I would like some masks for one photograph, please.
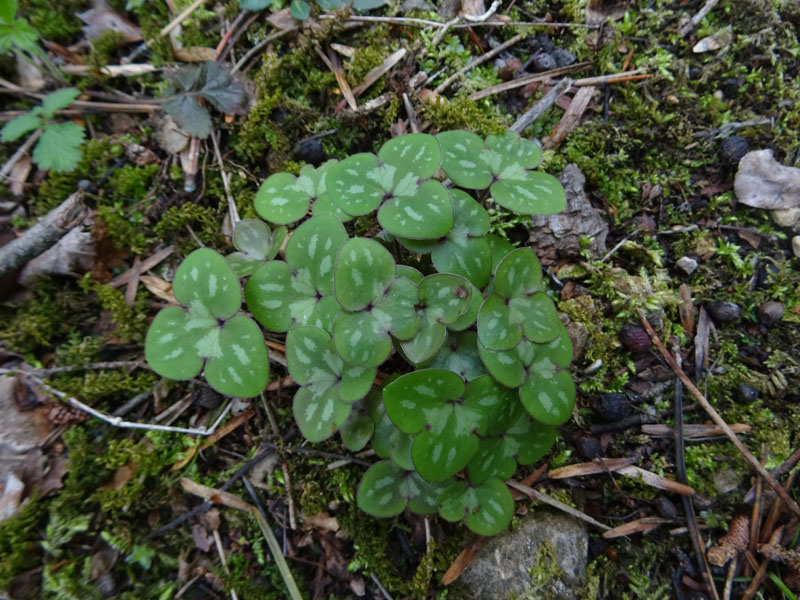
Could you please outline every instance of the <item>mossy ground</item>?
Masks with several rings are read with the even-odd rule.
[[[750,424],[749,447],[774,467],[798,446],[798,361],[795,348],[800,335],[800,270],[789,249],[787,232],[774,225],[766,212],[736,205],[730,187],[735,170],[718,156],[721,138],[697,136],[729,123],[769,117],[771,124],[740,129],[752,149],[770,148],[784,165],[800,163],[800,82],[800,45],[792,14],[771,3],[721,1],[688,41],[675,33],[688,8],[666,0],[632,3],[626,17],[607,26],[600,42],[594,32],[578,28],[549,31],[554,42],[592,64],[587,76],[619,71],[631,51],[632,66],[648,68],[650,80],[613,85],[559,149],[545,153],[545,169],[556,174],[572,161],[586,174],[588,196],[605,214],[611,228],[609,247],[632,233],[630,241],[605,262],[588,258],[560,266],[558,277],[580,284],[589,295],[563,300],[558,308],[587,327],[590,342],[575,371],[600,361],[603,366],[578,380],[581,391],[575,417],[547,459],[551,467],[584,460],[572,441],[598,421],[598,394],[626,389],[637,376],[637,359],[617,341],[622,324],[636,320],[636,308],[661,314],[661,337],[692,345],[680,322],[678,285],[688,284],[695,306],[720,298],[740,304],[742,321],[720,327],[712,349],[715,370],[700,382],[726,421]],[[187,523],[152,541],[147,534],[196,504],[178,486],[181,476],[219,488],[262,440],[276,442],[260,405],[258,417],[195,457],[178,472],[170,469],[197,444],[188,435],[130,432],[91,421],[67,428],[59,444],[71,462],[62,489],[44,498],[34,497],[0,529],[0,586],[46,598],[99,598],[106,572],[118,598],[173,598],[176,573],[188,563],[214,573],[218,594],[235,588],[240,598],[285,598],[282,582],[254,520],[229,508],[219,509],[229,562],[223,570],[214,551],[198,550]],[[273,43],[250,70],[255,102],[248,115],[225,124],[218,119],[234,197],[241,215],[250,217],[258,183],[276,170],[299,170],[298,142],[319,132],[327,158],[374,150],[389,137],[389,126],[405,115],[399,97],[366,116],[331,110],[341,99],[335,79],[313,49],[335,41],[358,49],[345,68],[351,84],[401,46],[418,55],[381,78],[361,99],[400,90],[417,70],[453,72],[478,52],[476,37],[486,44],[486,30],[453,30],[434,48],[431,31],[387,25],[343,31],[331,20]],[[179,167],[135,166],[123,157],[127,142],[151,145],[151,123],[140,122],[139,134],[109,134],[102,114],[89,117],[97,134],[84,145],[84,158],[73,173],[49,173],[26,197],[29,218],[40,217],[74,191],[81,180],[102,182],[86,196],[97,213],[98,235],[120,261],[107,265],[106,276],[126,269],[135,256],[147,257],[156,243],[172,243],[182,256],[201,244],[230,251],[220,227],[228,208],[217,167],[205,167],[202,193],[186,194]],[[96,273],[80,281],[45,279],[36,283],[25,298],[0,305],[0,342],[35,366],[73,366],[107,360],[137,360],[155,299],[141,287],[132,307]],[[296,509],[307,515],[333,511],[343,531],[344,567],[367,578],[373,573],[394,597],[447,597],[440,577],[468,539],[461,527],[436,524],[434,539],[428,547],[418,541],[419,520],[373,520],[358,511],[353,500],[362,469],[354,464],[329,471],[326,460],[293,453],[287,459]],[[688,539],[659,530],[645,537],[593,543],[590,587],[597,598],[658,598],[670,596],[675,548],[692,553]],[[730,443],[715,440],[687,445],[688,481],[710,504],[701,517],[717,536],[749,487],[746,465]],[[482,134],[497,133],[514,121],[500,95],[472,103],[467,94],[497,80],[491,62],[469,74],[443,106],[415,103],[419,119],[434,129],[471,128]],[[619,522],[652,512],[657,492],[638,481],[597,477],[573,487],[551,485],[548,493],[599,517]],[[49,384],[109,412],[157,381],[149,371],[103,371],[58,374]],[[45,39],[67,45],[79,39],[81,22],[73,15],[91,3],[20,0],[22,13]],[[639,456],[641,467],[674,478],[674,445],[629,430],[611,436],[604,456]],[[236,18],[236,1],[198,10],[182,28],[183,45],[214,47],[220,39],[220,18]],[[300,531],[289,543],[305,543],[304,560],[290,565],[309,598],[325,555],[333,534]],[[517,2],[512,19],[550,12],[556,21],[582,22],[585,0]],[[149,39],[170,20],[165,3],[129,2],[129,14]],[[288,504],[280,467],[262,482],[270,492],[270,514],[284,520]],[[165,86],[159,75],[146,75],[133,83],[102,79],[100,87],[154,95]],[[717,52],[693,54],[693,42],[730,26],[733,40]],[[758,323],[757,308],[767,300],[781,300],[787,310],[780,324],[766,329]],[[293,431],[289,393],[268,398],[281,433]],[[670,422],[672,395],[669,386],[638,405]],[[237,57],[273,30],[259,18],[236,45]],[[126,53],[103,38],[91,55],[92,64],[115,63]],[[543,138],[560,118],[561,109],[551,108],[525,134]],[[743,483],[723,495],[713,479],[722,465]],[[690,277],[674,268],[675,259],[688,254],[707,257]],[[173,60],[169,43],[162,39],[153,45],[148,59],[158,66]],[[169,384],[158,388],[160,408],[176,402],[186,388]],[[493,231],[509,233],[523,224],[493,213]],[[761,391],[756,401],[741,401],[735,392],[741,383]],[[329,597],[354,597],[347,585],[329,583]],[[761,234],[757,248],[736,233],[739,226]],[[118,558],[99,576],[97,564],[109,552]],[[492,34],[500,42],[519,30],[507,27]],[[333,440],[318,447],[334,454],[343,451]],[[661,187],[660,196],[643,195],[644,185]],[[686,421],[705,422],[705,415],[689,410]],[[657,224],[653,230],[641,231],[642,216]],[[775,387],[774,373],[781,372],[787,384]],[[125,1],[111,4],[125,12]]]

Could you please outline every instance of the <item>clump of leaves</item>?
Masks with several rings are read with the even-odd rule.
[[[223,114],[240,114],[244,112],[247,101],[247,95],[243,87],[225,68],[215,61],[209,61],[203,63],[183,66],[166,73],[171,85],[167,91],[168,98],[161,107],[173,118],[180,128],[190,135],[204,139],[209,136],[211,129],[211,118],[207,109],[199,102],[202,98]]]
[[[356,11],[365,11],[380,7],[386,4],[386,0],[316,0],[317,5],[324,11],[334,11],[345,6],[350,6]],[[290,11],[293,17],[300,20],[305,20],[309,18],[310,12],[310,4],[305,0],[292,0],[290,4]],[[240,5],[242,9],[252,11],[257,11],[279,4],[274,0],[240,0]]]
[[[274,233],[261,221],[242,221],[233,235],[238,251],[227,258],[239,276],[248,277],[243,290],[248,310],[266,331],[285,334],[288,373],[300,386],[293,399],[294,419],[309,442],[324,441],[339,431],[346,448],[358,452],[370,442],[380,460],[367,471],[358,489],[357,503],[368,514],[389,518],[407,509],[466,523],[473,531],[486,536],[504,530],[513,515],[513,498],[503,482],[520,466],[540,459],[556,440],[556,427],[570,418],[576,387],[566,369],[573,355],[570,340],[544,287],[540,262],[531,248],[516,249],[490,234],[486,204],[495,202],[522,214],[549,214],[565,207],[565,194],[555,178],[533,170],[542,155],[537,145],[512,133],[482,139],[464,130],[435,135],[411,134],[388,141],[376,154],[364,153],[301,170],[299,175],[275,173],[262,184],[255,202],[256,212],[278,227]],[[179,268],[173,285],[176,298],[189,308],[168,307],[158,314],[145,341],[147,358],[155,371],[171,378],[192,378],[203,368],[210,384],[224,394],[251,396],[263,391],[268,367],[261,332],[247,316],[235,315],[241,300],[234,272],[222,256],[204,248],[191,254]],[[384,231],[378,238],[351,237],[343,222],[375,213]],[[431,256],[425,273],[398,262],[402,247]],[[393,352],[409,364],[376,385],[377,368],[388,370]],[[492,197],[449,188],[434,176],[440,173],[467,190],[487,190]],[[287,229],[292,231],[282,260],[274,258]]]
[[[63,88],[47,94],[43,99],[42,104],[8,122],[0,131],[0,142],[11,142],[34,130],[41,130],[41,135],[34,148],[33,160],[42,169],[58,171],[71,171],[77,166],[81,158],[80,147],[84,139],[84,129],[75,122],[53,122],[56,112],[69,106],[78,96],[80,92],[75,88]]]
[[[59,69],[55,66],[38,44],[39,34],[28,22],[25,18],[17,18],[18,0],[4,0],[0,5],[0,53],[14,52],[25,60],[31,60],[31,57],[37,57],[46,68],[51,76],[58,81],[64,81]]]

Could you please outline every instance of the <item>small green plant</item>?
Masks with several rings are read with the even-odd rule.
[[[74,122],[53,122],[56,111],[66,108],[77,98],[80,92],[75,88],[63,88],[47,94],[43,99],[42,104],[8,122],[0,131],[0,142],[11,142],[34,130],[42,130],[41,136],[33,150],[33,160],[42,169],[58,171],[69,171],[75,168],[81,159],[80,147],[84,138],[84,128]]]
[[[17,18],[18,0],[3,0],[0,4],[0,53],[12,52],[22,59],[36,64],[35,60],[41,61],[50,76],[60,82],[64,81],[62,74],[38,44],[39,34],[28,22],[25,18]]]
[[[238,251],[226,259],[208,248],[194,251],[178,268],[172,289],[185,308],[167,307],[157,315],[146,337],[146,358],[156,373],[175,379],[189,379],[204,370],[207,383],[225,395],[248,397],[262,393],[268,378],[267,356],[261,330],[250,317],[238,314],[242,298],[238,277],[247,277],[243,292],[248,311],[271,334],[285,333],[287,370],[299,386],[293,401],[293,415],[304,437],[317,443],[339,432],[346,448],[358,452],[370,442],[380,460],[367,471],[357,491],[358,506],[371,515],[389,517],[408,509],[466,523],[475,532],[488,536],[506,528],[513,514],[513,499],[503,480],[544,455],[556,440],[556,428],[571,416],[576,390],[567,369],[573,352],[570,340],[543,285],[540,262],[530,248],[513,249],[508,242],[488,234],[489,217],[484,204],[495,203],[522,214],[548,214],[563,209],[566,197],[556,178],[534,170],[542,155],[539,146],[512,133],[482,138],[464,130],[436,135],[410,134],[387,141],[376,155],[364,153],[300,170],[299,175],[275,173],[262,184],[255,201],[256,211],[277,230],[258,220],[241,221],[233,236]],[[370,225],[373,213],[384,232],[376,238],[351,236],[352,230]],[[275,258],[290,225],[297,223],[285,246],[283,261]],[[445,177],[465,189],[450,189],[442,181]],[[377,385],[378,368],[391,375]]]
[[[350,6],[357,11],[365,11],[380,7],[386,4],[386,0],[316,0],[317,5],[324,11],[335,11],[340,8],[346,6]],[[290,11],[293,17],[300,20],[305,20],[309,18],[310,14],[310,4],[305,0],[291,0],[290,7]],[[277,3],[273,0],[240,0],[240,5],[243,10],[256,11],[265,9]]]

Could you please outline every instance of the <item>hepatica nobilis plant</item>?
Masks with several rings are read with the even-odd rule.
[[[300,170],[299,175],[275,173],[261,185],[254,207],[264,220],[242,220],[232,238],[237,251],[225,257],[209,249],[196,250],[178,267],[173,284],[175,298],[184,306],[163,308],[149,328],[145,346],[147,361],[158,374],[175,379],[190,379],[203,372],[208,384],[223,394],[248,398],[262,393],[270,375],[263,332],[285,336],[287,371],[298,385],[292,409],[302,434],[311,442],[326,440],[338,432],[346,448],[358,452],[370,442],[380,460],[366,472],[357,492],[358,506],[371,515],[389,517],[406,510],[461,521],[477,533],[489,536],[506,528],[513,514],[513,499],[504,482],[521,465],[529,465],[544,455],[556,439],[556,428],[570,417],[576,392],[567,367],[573,354],[570,340],[543,285],[540,262],[530,248],[516,248],[489,233],[488,202],[521,214],[550,214],[563,210],[566,195],[556,178],[534,169],[542,158],[539,146],[512,133],[482,138],[465,130],[436,134],[410,134],[390,140],[375,154],[363,153]],[[353,236],[354,229],[381,232],[373,237]],[[242,281],[247,311],[242,311]]]

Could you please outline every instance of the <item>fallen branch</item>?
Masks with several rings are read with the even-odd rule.
[[[445,90],[457,79],[472,69],[486,62],[520,41],[525,37],[523,34],[518,34],[475,60],[466,65],[447,78],[433,90],[435,94],[440,94]]]
[[[717,4],[719,0],[707,0],[705,4],[698,13],[697,13],[686,23],[680,28],[679,33],[681,37],[685,36],[692,31],[713,8]]]
[[[574,83],[571,79],[564,77],[553,87],[532,107],[517,119],[509,129],[518,133],[520,133],[537,119],[561,97]]]
[[[554,69],[540,73],[530,75],[517,78],[507,82],[486,88],[472,94],[467,98],[474,101],[499,93],[527,85],[531,83],[538,82],[548,81],[555,77],[563,75],[573,71],[587,69],[591,66],[589,62],[584,62]]]
[[[663,357],[692,395],[711,418],[722,430],[751,466],[778,495],[795,515],[800,516],[800,506],[790,497],[788,493],[766,470],[757,459],[741,441],[685,373],[677,362],[669,353],[645,317],[642,311],[637,309],[641,321],[645,329]]]
[[[86,208],[82,202],[83,192],[79,190],[70,196],[61,204],[46,215],[20,237],[11,241],[0,249],[0,278],[22,267],[30,260],[38,256],[51,247],[74,227],[82,221],[87,213]]]

